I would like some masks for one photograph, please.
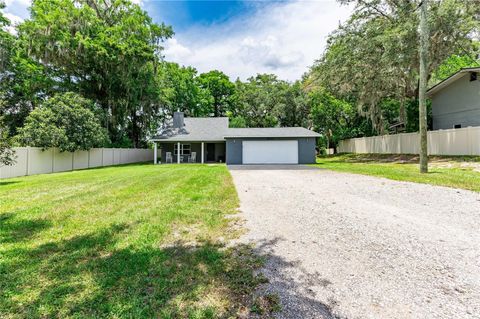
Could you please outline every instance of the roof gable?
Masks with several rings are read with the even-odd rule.
[[[467,74],[465,73],[476,72],[480,72],[480,67],[473,67],[469,68],[464,68],[455,73],[449,77],[438,83],[427,90],[427,96],[431,96],[461,78]]]
[[[156,135],[150,140],[188,141],[223,141],[229,125],[229,121],[228,117],[210,117],[206,118],[186,117],[184,120],[184,127],[183,129],[184,133],[178,134],[172,136]]]

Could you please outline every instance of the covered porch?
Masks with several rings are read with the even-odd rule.
[[[186,141],[178,142],[169,142],[165,141],[159,142],[155,141],[154,144],[154,164],[162,163],[225,163],[226,159],[226,145],[224,141],[200,141],[202,142],[194,141],[190,142]]]

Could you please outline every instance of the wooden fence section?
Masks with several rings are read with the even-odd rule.
[[[42,152],[41,148],[31,147],[19,147],[15,148],[16,154],[16,163],[12,166],[4,166],[0,167],[0,178],[6,178],[22,176],[57,172],[70,171],[76,169],[82,169],[105,166],[125,164],[139,162],[153,161],[153,150],[149,149],[131,149],[109,148],[93,148],[88,151],[62,152],[55,148],[48,149]]]
[[[419,133],[401,133],[403,134],[388,135],[349,139],[340,141],[338,151],[342,153],[375,153],[398,154],[419,154]],[[428,153],[431,155],[480,155],[480,127],[466,127],[468,128],[428,131]]]

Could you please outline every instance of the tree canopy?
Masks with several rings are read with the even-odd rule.
[[[4,127],[2,118],[0,118],[0,167],[3,166],[8,165],[12,165],[15,163],[16,157],[15,152],[12,147],[11,139],[8,134],[7,129]]]
[[[399,101],[399,120],[403,123],[407,122],[405,105],[407,100],[416,98],[418,94],[419,57],[418,52],[419,35],[417,10],[420,1],[352,0],[343,0],[342,3],[353,3],[355,8],[351,18],[330,36],[325,54],[315,63],[309,75],[309,85],[318,85],[326,88],[337,96],[354,100],[361,114],[368,116],[377,132],[385,133],[387,126],[382,108],[382,100],[391,98]],[[430,76],[454,55],[467,55],[475,57],[475,47],[473,33],[478,32],[479,22],[479,6],[477,1],[445,0],[430,1],[428,21],[431,36],[427,71]]]
[[[24,127],[20,128],[18,138],[24,145],[46,148],[57,147],[61,151],[66,151],[73,152],[79,150],[88,150],[94,147],[100,147],[106,144],[108,139],[106,130],[102,128],[94,113],[95,107],[91,101],[80,96],[74,93],[69,92],[56,95],[45,101],[42,105],[31,112],[26,119]]]
[[[18,36],[16,40],[18,60],[14,66],[12,81],[19,82],[16,76],[21,75],[24,68],[28,69],[33,87],[25,83],[19,94],[12,89],[4,95],[11,96],[21,96],[25,91],[30,105],[24,107],[20,101],[9,101],[10,113],[28,113],[36,107],[41,100],[55,92],[70,91],[77,92],[99,104],[104,112],[103,124],[108,130],[113,142],[120,141],[126,134],[136,146],[145,137],[144,132],[159,109],[158,92],[155,79],[161,59],[162,41],[173,34],[171,27],[155,24],[149,16],[137,5],[126,0],[108,1],[35,0],[31,7],[31,17],[18,26]],[[45,74],[48,79],[45,83],[38,74]],[[14,124],[20,125],[25,116]],[[21,69],[15,71],[15,66]]]
[[[222,71],[214,70],[209,72],[200,74],[197,79],[200,88],[206,90],[212,98],[211,104],[212,104],[211,110],[207,113],[216,117],[221,116],[225,116],[227,112],[232,110],[234,107],[233,95],[235,91],[235,86],[230,80]]]

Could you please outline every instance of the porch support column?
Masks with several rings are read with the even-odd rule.
[[[180,158],[181,148],[180,150],[181,145],[179,141],[177,144],[177,163],[180,164]]]
[[[203,165],[204,161],[204,142],[201,142],[201,162]]]
[[[154,142],[154,164],[157,164],[157,144],[158,143]]]

